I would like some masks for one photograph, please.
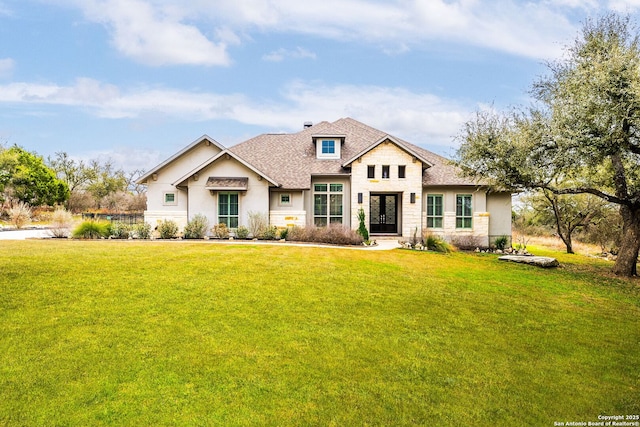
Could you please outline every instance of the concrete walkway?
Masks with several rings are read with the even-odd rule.
[[[30,238],[48,238],[52,237],[50,231],[46,229],[36,228],[38,229],[30,229],[12,230],[0,229],[0,240],[24,240]]]
[[[202,242],[224,244],[263,244],[282,245],[301,246],[331,248],[340,248],[360,250],[389,250],[402,247],[397,239],[386,239],[376,240],[376,246],[343,246],[323,245],[289,242],[266,241],[238,240],[231,241],[207,240],[209,241],[201,240]],[[8,229],[0,230],[0,240],[14,240],[37,239],[52,238],[50,230],[37,228],[39,229],[6,230]],[[182,240],[179,242],[188,242],[192,243],[199,242],[198,240]]]

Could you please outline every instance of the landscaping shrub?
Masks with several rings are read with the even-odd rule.
[[[106,222],[102,222],[90,220],[81,223],[73,232],[72,237],[80,239],[96,239],[105,238],[110,235],[110,223]]]
[[[171,239],[176,238],[178,234],[179,228],[175,221],[171,220],[163,220],[158,226],[158,230],[161,239]]]
[[[249,225],[248,227],[252,237],[255,238],[262,238],[262,235],[268,226],[268,216],[264,213],[251,211],[248,213],[249,221]]]
[[[436,235],[427,232],[423,234],[422,245],[429,250],[445,253],[448,253],[452,251],[452,246],[440,236]]]
[[[369,239],[369,234],[365,224],[366,215],[364,209],[360,208],[358,211],[359,229],[358,227],[357,233],[362,237],[364,241],[368,241]]]
[[[8,210],[9,214],[10,222],[18,229],[20,229],[31,222],[32,215],[32,211],[28,204],[21,201]]]
[[[504,235],[497,237],[494,242],[494,245],[496,249],[503,250],[506,248],[509,242],[509,237],[505,235]]]
[[[275,240],[277,239],[279,235],[278,230],[276,226],[270,226],[265,228],[262,234],[261,238],[265,240]]]
[[[288,239],[292,241],[322,243],[344,245],[360,245],[364,240],[357,232],[341,225],[334,224],[326,227],[293,227],[288,232]]]
[[[289,230],[288,228],[283,228],[285,229],[280,230],[280,239],[286,240],[288,238],[288,234]]]
[[[249,230],[247,227],[243,226],[239,226],[236,230],[235,234],[236,238],[241,239],[247,239],[249,236]]]
[[[72,213],[68,211],[63,208],[57,208],[53,213],[51,217],[50,226],[51,224],[50,232],[54,238],[65,238],[69,236],[73,225],[73,217]]]
[[[109,236],[110,238],[119,239],[127,239],[131,236],[132,232],[132,228],[130,225],[120,222],[112,222],[109,228],[110,233]]]
[[[451,243],[457,248],[461,250],[472,250],[484,246],[480,243],[480,239],[476,236],[457,236],[453,237]]]
[[[183,237],[186,239],[202,239],[206,234],[209,224],[209,222],[205,215],[197,214],[188,222],[184,229]]]
[[[134,238],[143,239],[150,239],[151,237],[151,225],[145,222],[133,225],[133,236]]]
[[[214,237],[222,239],[228,239],[230,235],[230,233],[228,228],[225,223],[222,223],[215,225],[212,230]]]

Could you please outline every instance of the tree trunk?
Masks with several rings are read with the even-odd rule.
[[[640,206],[631,207],[623,205],[619,210],[623,220],[623,235],[619,252],[617,259],[613,268],[613,272],[618,275],[630,276],[637,276],[637,263],[640,250]]]

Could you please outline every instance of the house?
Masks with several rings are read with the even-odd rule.
[[[276,227],[342,225],[355,229],[359,226],[358,211],[364,209],[367,228],[372,236],[389,235],[408,239],[426,229],[450,239],[471,239],[477,246],[488,246],[497,237],[511,234],[511,193],[493,191],[487,186],[460,176],[456,167],[443,157],[350,118],[344,118],[334,122],[306,123],[300,132],[289,134],[263,134],[229,148],[204,135],[142,176],[137,182],[148,186],[145,221],[154,226],[162,220],[171,219],[183,227],[195,214],[204,214],[211,224],[225,223],[231,229],[248,224],[250,213],[263,213]]]

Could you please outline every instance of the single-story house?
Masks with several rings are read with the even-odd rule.
[[[350,118],[344,118],[334,122],[306,123],[300,132],[288,134],[263,134],[228,148],[208,136],[204,135],[143,175],[137,182],[147,185],[147,207],[144,220],[155,227],[161,220],[174,220],[182,227],[197,214],[204,214],[211,224],[225,223],[231,229],[248,224],[250,214],[261,213],[276,227],[342,225],[355,229],[359,227],[358,212],[364,209],[367,227],[372,237],[390,235],[409,239],[427,229],[448,239],[473,239],[478,246],[489,246],[497,236],[511,235],[511,193],[491,190],[488,186],[460,176],[458,169],[443,157]]]

